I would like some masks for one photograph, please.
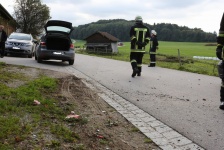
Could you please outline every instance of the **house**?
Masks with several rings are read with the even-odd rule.
[[[13,32],[16,31],[16,23],[14,19],[4,7],[0,4],[0,24],[4,25],[4,30],[6,31],[7,35],[8,35]]]
[[[117,42],[118,44],[119,39],[118,39],[110,34],[106,32],[96,31],[98,32],[96,32],[84,39],[86,42],[86,51],[98,53],[117,53],[118,51]]]

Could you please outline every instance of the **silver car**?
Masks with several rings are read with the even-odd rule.
[[[40,43],[37,47],[35,54],[35,59],[36,59],[38,63],[40,63],[44,60],[57,60],[68,61],[69,65],[73,65],[74,64],[75,54],[74,46],[71,40],[70,35],[73,30],[72,23],[64,21],[58,20],[49,20],[44,27],[46,32],[41,38]]]
[[[21,33],[20,33],[15,32],[11,33],[9,37],[8,37],[6,42],[5,43],[5,56],[9,55],[7,54],[16,55],[27,55],[31,59],[34,54],[34,53],[36,46],[37,40],[33,39],[32,35],[31,34]]]

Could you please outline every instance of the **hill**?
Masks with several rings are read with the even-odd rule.
[[[160,23],[151,25],[146,23],[143,23],[151,30],[156,30],[158,34],[158,39],[162,41],[166,41],[187,42],[215,42],[216,40],[216,33],[211,33],[205,32],[199,28],[194,28],[192,29],[185,26],[179,26],[175,24],[165,23]],[[79,27],[74,27],[74,30],[71,36],[74,39],[83,39],[97,31],[99,31],[108,32],[122,41],[130,41],[129,32],[131,26],[135,24],[134,20],[130,21],[129,21],[122,19],[113,19],[111,20],[101,20],[87,24],[78,26]]]

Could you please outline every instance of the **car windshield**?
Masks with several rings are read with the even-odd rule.
[[[9,37],[9,39],[13,39],[22,40],[30,41],[31,40],[31,36],[26,34],[11,34]]]
[[[47,29],[47,31],[59,31],[69,33],[71,29],[65,27],[59,26],[48,26]]]

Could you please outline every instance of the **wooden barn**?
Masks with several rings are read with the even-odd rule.
[[[0,24],[3,25],[4,25],[4,30],[6,31],[7,35],[8,35],[13,32],[16,31],[16,23],[14,19],[4,7],[0,4]]]
[[[119,39],[118,39],[110,34],[106,32],[105,32],[98,31],[84,39],[86,42],[86,51],[97,53],[117,53],[118,51],[117,42],[118,44]]]

